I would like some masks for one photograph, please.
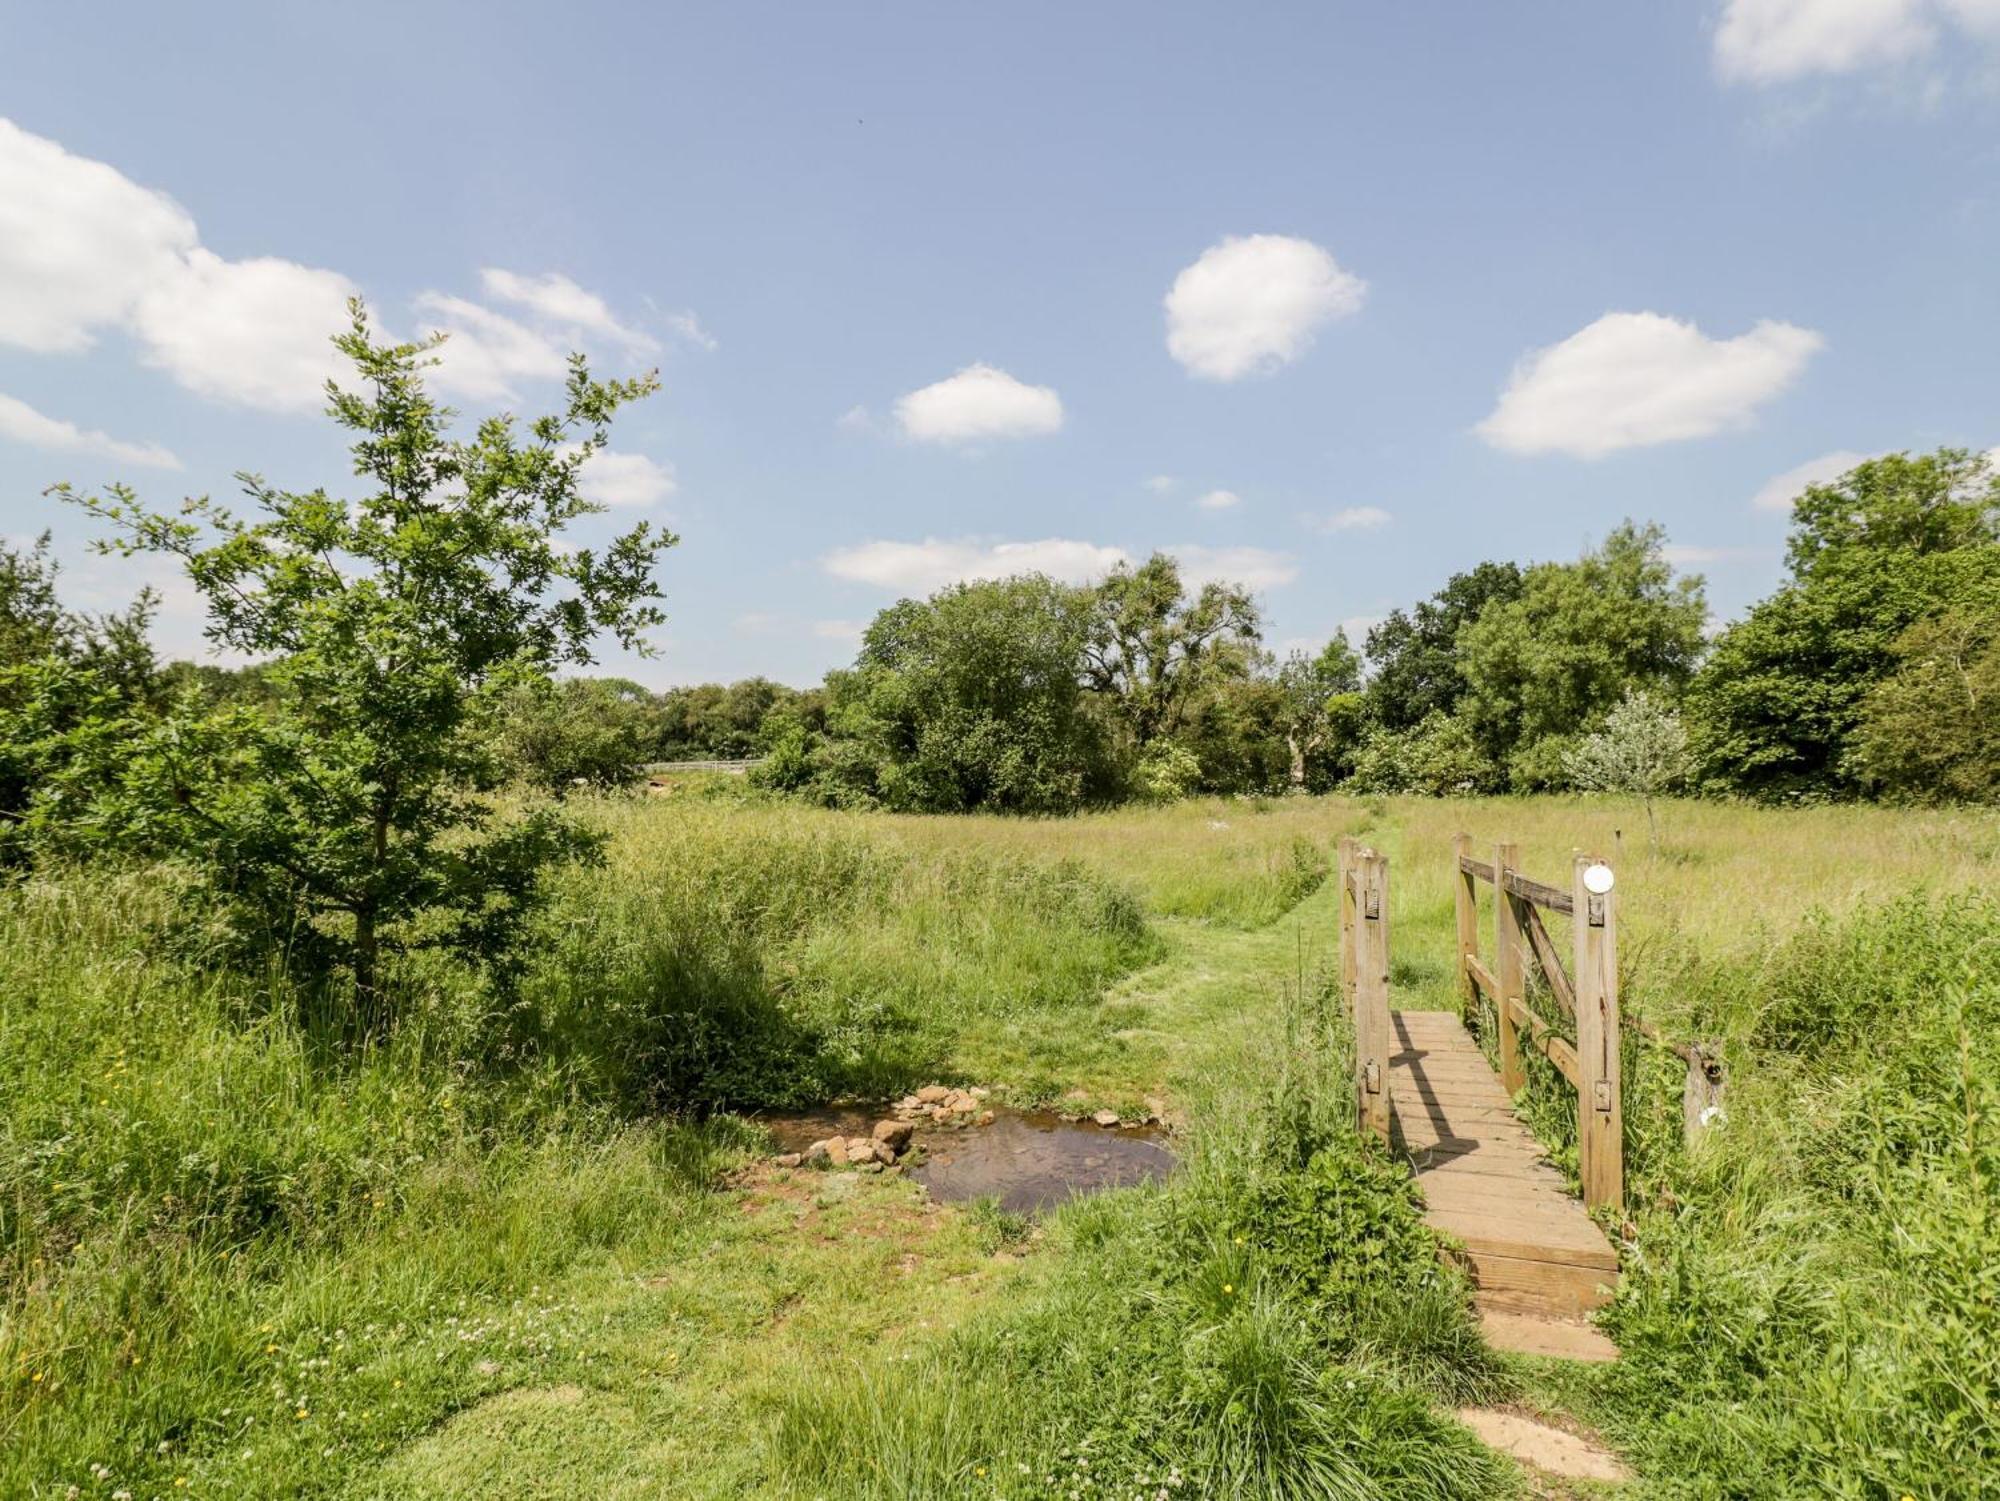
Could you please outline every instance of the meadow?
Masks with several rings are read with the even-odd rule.
[[[433,960],[397,975],[398,1025],[357,1044],[329,998],[275,970],[245,971],[163,872],[44,871],[0,896],[0,1495],[109,1496],[1502,1496],[1549,1492],[1451,1419],[1463,1401],[1509,1402],[1597,1429],[1656,1496],[1970,1496],[2000,1473],[2000,1151],[1990,1122],[2000,1064],[2000,819],[1990,813],[1663,803],[1656,851],[1637,804],[1581,799],[1224,799],[1049,820],[832,813],[763,803],[722,782],[581,805],[612,836],[607,866],[566,876],[531,969],[505,994]],[[1331,845],[1353,833],[1391,857],[1396,1004],[1453,1007],[1450,835],[1519,840],[1530,872],[1558,879],[1577,845],[1618,863],[1628,1002],[1668,1034],[1719,1039],[1731,1070],[1728,1119],[1692,1152],[1679,1142],[1679,1073],[1638,1042],[1628,1062],[1626,1271],[1607,1323],[1625,1358],[1596,1370],[1491,1355],[1398,1170],[1349,1128],[1345,1021],[1332,997]],[[755,1110],[893,1093],[931,1079],[986,1084],[1011,1103],[1168,1114],[1185,1166],[1169,1183],[1093,1197],[1039,1222],[927,1201],[907,1182],[770,1168]],[[1561,1097],[1537,1075],[1524,1106],[1563,1160]]]

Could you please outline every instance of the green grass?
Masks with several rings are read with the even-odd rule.
[[[899,818],[737,805],[721,798],[591,804],[613,835],[611,866],[567,881],[520,999],[504,1006],[458,974],[412,966],[396,1032],[357,1053],[310,989],[221,967],[161,873],[53,875],[0,893],[0,1495],[448,1496],[1035,1495],[1092,1470],[1189,1494],[1508,1495],[1514,1477],[1444,1416],[1453,1402],[1509,1390],[1601,1425],[1660,1495],[1954,1496],[1995,1457],[1994,984],[2000,915],[1968,893],[2000,883],[2000,824],[1990,815],[1667,804],[1656,854],[1637,808],[1572,800],[1210,802],[1063,821]],[[1731,1067],[1730,1123],[1693,1156],[1679,1148],[1677,1068],[1652,1049],[1627,1058],[1635,1243],[1611,1322],[1627,1358],[1608,1374],[1497,1366],[1469,1340],[1461,1289],[1425,1255],[1407,1198],[1343,1129],[1341,1026],[1322,1004],[1333,929],[1324,866],[1334,837],[1356,832],[1391,855],[1397,1004],[1452,1006],[1449,837],[1521,840],[1530,872],[1558,880],[1574,845],[1615,855],[1630,1004],[1673,1032],[1722,1038]],[[895,1090],[933,1076],[999,1085],[1017,1102],[1172,1113],[1188,1166],[1169,1186],[1105,1195],[1035,1228],[921,1203],[905,1183],[750,1168],[756,1137],[719,1109]],[[1527,1106],[1561,1150],[1562,1098],[1542,1080]]]

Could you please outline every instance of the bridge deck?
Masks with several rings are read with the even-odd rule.
[[[1613,1346],[1580,1322],[1588,1311],[1608,1301],[1617,1273],[1616,1253],[1514,1112],[1483,1052],[1457,1016],[1446,1012],[1405,1011],[1391,1015],[1397,1048],[1390,1067],[1392,1144],[1409,1156],[1427,1206],[1427,1222],[1462,1242],[1490,1338],[1505,1346],[1603,1359],[1615,1357]],[[1567,1322],[1575,1327],[1552,1337],[1561,1350],[1537,1348],[1552,1332],[1532,1327],[1539,1321]]]

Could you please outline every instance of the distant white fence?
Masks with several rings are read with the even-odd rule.
[[[764,758],[674,761],[647,763],[637,768],[645,776],[698,772],[710,772],[741,775]]]

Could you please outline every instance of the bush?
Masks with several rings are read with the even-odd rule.
[[[1175,742],[1164,740],[1153,743],[1140,757],[1134,772],[1134,786],[1140,796],[1147,801],[1158,803],[1178,801],[1194,794],[1202,779],[1202,770],[1199,760],[1192,752]]]
[[[1502,774],[1480,748],[1464,721],[1435,711],[1414,729],[1401,732],[1378,730],[1365,741],[1356,757],[1354,773],[1342,790],[1359,794],[1416,793],[1433,796],[1469,795],[1496,790],[1503,780]]]

